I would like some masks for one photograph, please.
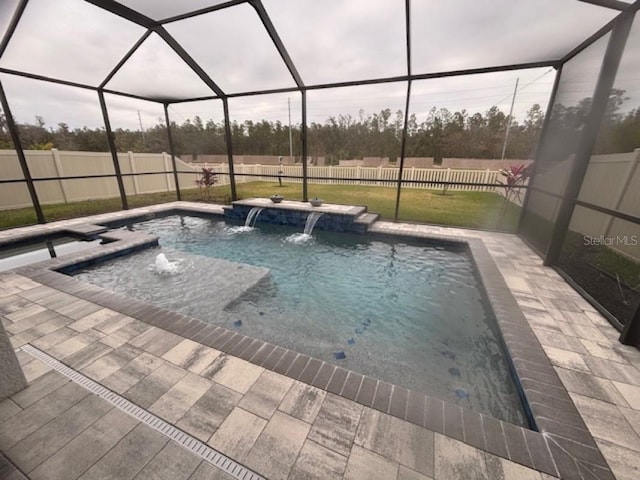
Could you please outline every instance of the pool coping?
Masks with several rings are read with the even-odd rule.
[[[85,283],[57,271],[68,267],[89,264],[101,259],[122,255],[158,244],[158,239],[151,235],[123,230],[110,230],[100,235],[111,242],[98,249],[80,252],[18,268],[16,272],[40,283],[135,318],[149,324],[248,361],[254,364],[450,437],[491,453],[546,473],[568,479],[597,478],[614,478],[594,440],[510,291],[495,262],[482,240],[476,238],[402,232],[387,233],[375,232],[375,236],[404,237],[466,244],[476,265],[511,361],[511,365],[520,384],[538,431],[529,430],[402,387],[396,386],[260,340]],[[127,214],[101,215],[84,224],[98,225],[112,221],[125,223],[176,214],[207,216],[221,216],[223,210],[171,204],[166,204],[150,213],[144,209],[131,210]]]

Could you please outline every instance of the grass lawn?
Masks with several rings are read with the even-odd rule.
[[[503,204],[503,198],[497,194],[485,192],[448,192],[446,196],[435,190],[403,189],[401,195],[399,219],[405,221],[467,227],[494,230],[498,229],[498,217]],[[384,219],[393,219],[395,207],[396,189],[392,187],[337,185],[323,185],[309,184],[309,197],[318,197],[329,203],[367,205],[370,212],[379,213]],[[46,221],[52,221],[120,210],[121,206],[119,198],[113,198],[42,206]],[[283,195],[286,199],[302,200],[302,184],[284,184],[281,188],[276,182],[251,182],[236,185],[239,198],[260,197],[268,197],[276,193]],[[0,229],[37,223],[32,207],[5,211],[0,216]],[[132,208],[177,200],[174,192],[137,195],[128,197],[129,208]],[[514,231],[520,210],[517,206],[510,204],[501,223],[500,230]],[[218,186],[213,189],[214,200],[222,204],[230,195],[230,186]],[[201,201],[201,197],[198,189],[181,190],[183,200],[194,201]]]

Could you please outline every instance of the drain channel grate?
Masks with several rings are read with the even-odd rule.
[[[199,457],[238,480],[265,480],[264,478],[192,436],[187,434],[148,411],[140,407],[78,372],[68,367],[49,355],[28,344],[21,347],[22,350],[96,395],[102,398],[133,417],[164,435]]]

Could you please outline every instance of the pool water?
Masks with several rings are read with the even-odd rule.
[[[67,254],[74,253],[94,248],[102,242],[99,240],[78,240],[68,237],[60,237],[14,247],[0,249],[0,272],[10,270]]]
[[[153,233],[160,237],[161,248],[127,256],[78,272],[80,279],[172,309],[396,385],[422,392],[519,425],[527,425],[521,403],[509,371],[496,324],[481,290],[472,260],[464,245],[445,246],[431,243],[315,231],[312,238],[302,237],[297,229],[261,224],[253,230],[231,226],[222,221],[175,216],[136,224],[133,229]],[[219,267],[214,258],[270,269],[267,275],[238,299],[223,307],[216,299],[226,294],[218,271],[209,282],[207,272]],[[161,251],[176,268],[168,274],[156,270],[154,259]]]

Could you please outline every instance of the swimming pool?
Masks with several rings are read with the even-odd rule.
[[[312,241],[300,243],[290,242],[297,229],[262,225],[251,231],[240,231],[222,221],[175,216],[134,225],[134,229],[159,235],[162,248],[136,253],[77,273],[80,279],[285,347],[388,382],[431,395],[516,424],[527,425],[521,403],[511,377],[495,321],[487,305],[471,259],[464,245],[433,243],[321,232],[315,232]],[[160,274],[155,268],[155,256],[161,252],[178,265],[175,274]],[[223,287],[228,282],[233,284],[244,278],[236,290],[244,295],[235,297]]]

